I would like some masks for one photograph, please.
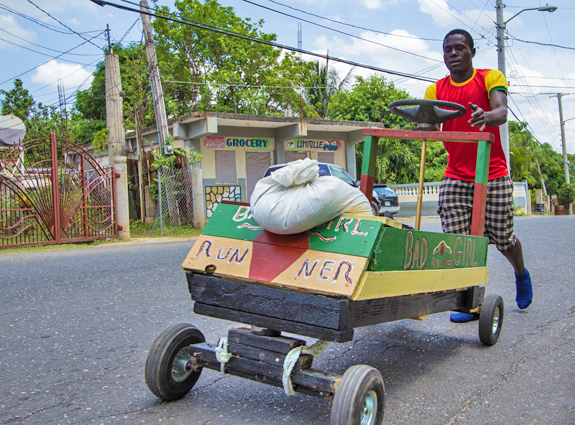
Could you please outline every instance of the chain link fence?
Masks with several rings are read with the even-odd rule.
[[[162,232],[165,226],[175,227],[190,226],[194,225],[193,203],[192,176],[189,169],[181,168],[172,168],[160,167],[157,171],[157,187],[155,188],[156,208],[156,218],[154,224],[148,234],[151,234],[159,229]]]

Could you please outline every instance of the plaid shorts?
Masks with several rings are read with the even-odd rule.
[[[513,229],[513,218],[514,214],[513,201],[513,183],[508,175],[489,181],[488,188],[484,232],[484,236],[489,238],[489,244],[495,244],[499,251],[505,251],[515,244],[516,238]],[[453,178],[444,177],[440,185],[439,194],[439,207],[437,211],[440,216],[444,233],[470,234],[474,188],[474,182],[461,181]]]

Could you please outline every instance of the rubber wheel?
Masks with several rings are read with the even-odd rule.
[[[483,344],[491,346],[497,343],[503,325],[504,313],[504,303],[501,296],[491,294],[486,296],[485,300],[482,306],[479,319],[479,336],[480,340]]]
[[[198,343],[205,342],[203,334],[194,326],[187,324],[178,324],[167,329],[154,341],[147,358],[145,368],[145,377],[147,386],[154,395],[161,399],[170,401],[182,398],[192,389],[201,374],[202,368],[195,371],[186,367],[189,360],[189,345]]]
[[[372,367],[365,365],[356,365],[349,368],[344,374],[336,390],[331,411],[331,425],[380,425],[383,420],[385,404],[385,392],[382,377],[379,371]]]
[[[372,201],[371,204],[371,206],[374,216],[379,216],[379,207],[375,201]]]

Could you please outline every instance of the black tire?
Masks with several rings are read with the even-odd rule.
[[[189,345],[198,343],[205,342],[203,334],[194,326],[187,324],[178,324],[167,329],[154,341],[147,358],[145,368],[145,377],[147,386],[154,395],[161,399],[170,401],[182,398],[193,388],[201,373],[202,369],[192,370],[185,367],[189,358]]]
[[[482,306],[479,319],[479,336],[480,340],[483,344],[491,346],[496,344],[500,335],[503,324],[504,314],[504,303],[502,297],[491,294],[486,296],[485,300]]]
[[[336,390],[331,411],[331,425],[380,425],[383,420],[385,404],[385,391],[381,373],[376,369],[366,365],[354,365],[345,372]]]
[[[379,208],[378,204],[374,201],[372,201],[371,204],[371,206],[374,216],[379,216]]]

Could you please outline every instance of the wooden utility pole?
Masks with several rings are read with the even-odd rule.
[[[114,167],[114,171],[119,177],[116,183],[116,190],[114,202],[116,209],[117,224],[122,228],[118,233],[118,237],[125,240],[130,238],[129,206],[128,199],[127,162],[125,143],[125,134],[123,122],[123,92],[121,86],[119,59],[117,55],[108,53],[105,59],[106,118],[108,130],[108,157],[109,165]]]
[[[158,131],[160,153],[163,154],[162,151],[168,136],[168,129],[163,90],[160,78],[156,55],[152,29],[150,18],[148,14],[148,5],[147,1],[143,0],[140,3],[141,15],[146,45],[146,53],[149,66],[149,71],[151,82],[157,129]]]

